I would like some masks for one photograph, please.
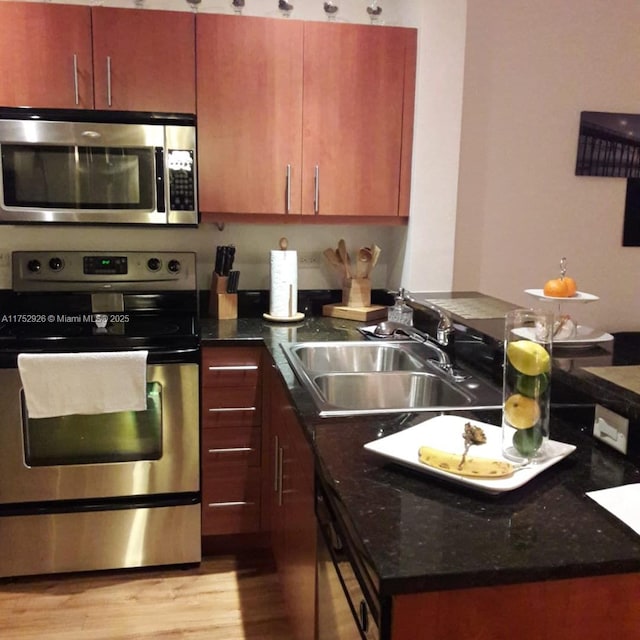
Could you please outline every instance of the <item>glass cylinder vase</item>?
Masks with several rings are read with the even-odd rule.
[[[545,446],[549,438],[549,424],[552,356],[553,314],[541,310],[517,309],[506,314],[504,349],[502,439],[503,456],[518,463],[536,462],[545,459]]]

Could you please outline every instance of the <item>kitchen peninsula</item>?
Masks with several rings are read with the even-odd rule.
[[[310,317],[296,324],[265,323],[252,317],[228,321],[202,320],[202,339],[204,347],[264,345],[286,390],[315,461],[316,483],[323,488],[348,536],[357,569],[374,594],[370,606],[379,625],[381,638],[404,639],[440,637],[444,633],[482,640],[518,637],[528,639],[634,637],[640,625],[636,604],[640,588],[640,537],[584,494],[589,491],[640,482],[637,460],[623,456],[591,437],[593,405],[554,410],[551,425],[552,438],[576,445],[576,452],[519,489],[499,496],[485,496],[387,463],[362,448],[365,443],[412,426],[434,415],[412,413],[345,418],[319,418],[310,397],[297,381],[279,344],[285,342],[362,339],[357,322],[330,318]],[[464,324],[475,337],[483,327],[486,340],[477,347],[482,354],[490,351],[489,319]],[[469,413],[473,419],[499,425],[499,411]],[[584,392],[580,373],[574,379],[577,391]],[[571,382],[570,371],[558,376],[563,383]],[[610,354],[602,351],[603,362],[610,362]]]

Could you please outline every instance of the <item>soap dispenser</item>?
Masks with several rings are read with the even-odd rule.
[[[388,320],[411,326],[413,325],[413,310],[405,301],[405,291],[402,287],[396,294],[394,305],[388,308]]]

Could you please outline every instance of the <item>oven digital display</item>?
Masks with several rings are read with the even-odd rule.
[[[85,256],[83,260],[84,274],[95,275],[123,275],[128,273],[128,265],[126,256]]]

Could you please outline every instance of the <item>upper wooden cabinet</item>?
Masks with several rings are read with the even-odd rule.
[[[91,25],[91,9],[85,6],[19,2],[0,2],[0,106],[25,106],[47,108],[93,108],[93,91]]]
[[[199,14],[196,19],[199,200],[201,211],[231,213],[300,213],[301,190],[302,90],[302,22],[227,15]]]
[[[348,216],[395,217],[408,215],[415,84],[416,33],[415,29],[394,28],[199,14],[196,19],[197,99],[199,142],[200,209],[206,214],[301,214],[305,216]]]
[[[415,82],[415,30],[357,25],[310,22],[304,26],[303,177],[302,214],[383,216],[408,214],[400,206],[403,173],[410,172]]]
[[[156,11],[94,7],[92,11],[95,108],[104,109],[195,113],[195,15],[191,12]]]
[[[0,2],[0,105],[51,108],[72,108],[180,112],[193,113],[195,109],[195,19],[192,13],[19,2]]]

